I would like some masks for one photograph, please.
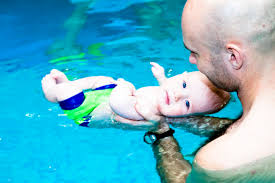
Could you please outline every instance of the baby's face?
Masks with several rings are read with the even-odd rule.
[[[177,117],[182,116],[187,114],[198,113],[214,110],[216,102],[209,96],[213,93],[203,81],[206,79],[202,73],[198,72],[192,72],[188,73],[184,73],[167,79],[161,86],[160,96],[158,100],[158,107],[161,114],[165,116],[172,117]]]

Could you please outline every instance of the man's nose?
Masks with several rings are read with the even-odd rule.
[[[197,61],[196,60],[195,54],[193,53],[191,53],[189,57],[189,62],[193,64],[196,64]]]

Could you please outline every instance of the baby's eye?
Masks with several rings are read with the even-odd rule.
[[[183,84],[183,88],[186,88],[186,82],[184,80]]]
[[[190,105],[190,103],[187,99],[185,102],[186,107],[189,109]]]

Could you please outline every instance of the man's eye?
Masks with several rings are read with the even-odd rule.
[[[187,99],[185,102],[187,108],[189,109],[190,105],[190,103]]]
[[[186,82],[184,80],[183,84],[183,88],[186,88]]]

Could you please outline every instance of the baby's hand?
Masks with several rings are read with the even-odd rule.
[[[120,78],[115,82],[117,85],[117,87],[121,87],[126,89],[126,88],[130,90],[133,95],[135,91],[135,88],[133,84],[121,78]]]
[[[154,105],[153,107],[152,103],[148,102],[148,100],[147,98],[143,98],[139,97],[137,100],[135,107],[136,110],[144,119],[154,123],[157,124],[157,123],[162,121],[163,120],[163,116],[158,115],[156,111]]]
[[[154,62],[150,62],[150,63],[152,66],[152,68],[151,69],[154,76],[158,81],[160,86],[166,78],[164,70],[164,68],[158,64]]]

